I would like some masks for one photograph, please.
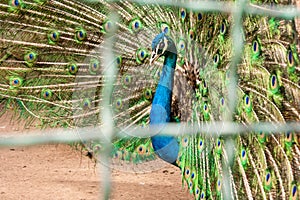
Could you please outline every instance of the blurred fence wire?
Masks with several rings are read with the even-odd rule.
[[[270,133],[280,133],[291,131],[300,132],[300,122],[290,122],[282,124],[275,124],[271,122],[267,122],[245,125],[233,122],[233,113],[237,100],[237,66],[241,59],[243,50],[242,25],[242,18],[244,14],[260,15],[285,18],[286,19],[293,19],[300,15],[300,10],[293,6],[257,6],[245,0],[241,0],[234,2],[204,1],[171,1],[163,0],[159,1],[155,0],[131,0],[140,4],[159,4],[165,6],[176,6],[199,12],[222,12],[231,14],[234,21],[231,36],[235,42],[233,44],[233,57],[230,67],[230,83],[228,87],[230,106],[230,118],[225,122],[220,122],[208,123],[202,126],[194,127],[185,123],[177,124],[168,124],[159,130],[171,135],[181,135],[185,133],[189,134],[208,133],[213,136],[243,134],[262,131],[267,134]],[[8,134],[0,136],[0,147],[9,146],[20,146],[35,145],[49,143],[63,143],[78,142],[99,139],[104,141],[109,145],[112,134],[124,135],[125,133],[121,132],[116,132],[113,125],[113,119],[109,111],[109,104],[112,91],[113,80],[107,80],[103,89],[103,96],[108,98],[103,101],[103,107],[102,118],[105,119],[101,127],[88,127],[72,129],[66,129],[56,128],[43,130],[43,134],[36,134],[41,132],[37,130],[30,131],[33,134],[19,135]],[[105,194],[100,198],[108,199],[110,194],[110,170],[108,166],[104,166],[99,169],[103,172],[102,180],[104,188],[102,194]],[[127,130],[125,135],[138,136],[150,136],[157,132],[155,131],[139,127],[132,127],[132,129]],[[234,155],[234,143],[231,141],[224,141],[227,147],[228,155]],[[223,191],[230,190],[229,177],[224,171],[224,187]],[[106,71],[108,77],[115,77],[116,71],[113,67]],[[101,156],[103,161],[103,156],[109,164],[109,151],[105,151]],[[108,61],[113,59],[111,52],[106,55],[107,59],[107,66],[112,64]],[[111,45],[111,41],[107,40],[106,43],[108,48],[112,49]],[[224,198],[230,200],[231,196],[225,192]],[[100,138],[99,132],[105,133],[105,138]],[[232,158],[228,158],[230,161]]]

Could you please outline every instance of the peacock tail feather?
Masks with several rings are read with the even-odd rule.
[[[231,79],[229,70],[233,56],[232,45],[235,41],[230,37],[233,18],[230,14],[213,12],[198,12],[174,6],[163,6],[151,4],[140,4],[124,1],[109,3],[105,1],[46,0],[0,0],[0,115],[13,111],[15,124],[24,119],[27,127],[32,125],[42,128],[60,127],[71,128],[93,126],[101,126],[104,121],[101,117],[103,96],[108,95],[102,92],[105,81],[114,77],[113,92],[111,96],[110,108],[117,131],[127,133],[126,137],[114,137],[112,156],[118,163],[123,161],[137,163],[150,162],[159,158],[151,137],[131,137],[130,130],[140,127],[148,128],[155,119],[150,116],[153,98],[162,98],[157,90],[165,65],[165,58],[159,58],[156,62],[149,64],[154,49],[151,42],[160,32],[169,44],[174,42],[177,57],[171,90],[170,119],[164,122],[183,122],[196,127],[221,121],[225,122],[230,119],[228,89]],[[208,133],[186,134],[182,133],[176,140],[178,144],[178,156],[175,163],[181,170],[183,182],[196,199],[225,199],[224,193],[228,193],[235,199],[300,199],[300,140],[297,132],[266,133],[262,131],[240,135],[211,137]],[[235,122],[245,125],[261,122],[283,123],[300,121],[300,74],[298,50],[298,35],[295,25],[295,21],[281,18],[255,15],[244,15],[242,21],[244,29],[240,31],[244,44],[241,60],[237,67],[238,84],[237,89],[238,100],[233,116]],[[282,1],[252,1],[247,4],[258,8],[267,5],[289,5],[295,2],[280,0]],[[100,141],[84,142],[89,152],[96,154],[102,147]],[[234,160],[231,164],[229,159],[232,155],[226,150],[227,138],[234,142]],[[224,191],[224,171],[229,172],[230,182],[230,191]],[[117,69],[117,76],[107,77],[104,72],[114,65]],[[107,65],[107,54],[110,50],[113,56]],[[110,41],[112,49],[108,48],[106,41]]]

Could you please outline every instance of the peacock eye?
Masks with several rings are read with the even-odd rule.
[[[293,66],[294,64],[294,59],[293,54],[291,50],[289,50],[287,56],[288,60],[288,64],[289,66]]]
[[[247,164],[247,155],[246,157],[247,154],[245,149],[243,148],[241,148],[240,155],[241,160],[242,164],[242,165],[244,168]]]
[[[244,158],[246,154],[245,150],[244,149],[241,151],[241,155],[243,159]]]
[[[267,173],[266,178],[266,182],[269,182],[271,176],[270,173]]]
[[[259,40],[254,40],[252,43],[252,53],[254,58],[257,58],[260,54],[261,49],[260,51],[260,45],[258,41]]]
[[[147,56],[149,55],[147,50],[143,48],[139,48],[136,53],[136,60],[138,64],[139,64],[143,63]]]
[[[221,106],[224,106],[225,102],[224,97],[221,97],[220,102]]]
[[[111,28],[111,22],[109,20],[106,24],[106,28],[109,29]]]
[[[203,13],[198,13],[197,17],[198,21],[201,21],[203,17],[202,14]]]
[[[114,25],[110,20],[106,20],[108,21],[104,22],[103,29],[105,33],[110,33],[108,32],[112,31]]]
[[[185,11],[183,9],[181,12],[181,17],[184,18],[185,18]]]
[[[9,7],[8,10],[12,12],[14,12],[20,9],[21,8],[25,7],[23,6],[24,4],[22,0],[8,0]]]
[[[17,77],[11,77],[9,82],[10,82],[11,89],[12,88],[17,88],[21,86],[22,86],[23,80],[21,78]]]
[[[272,190],[271,189],[272,180],[270,171],[268,170],[265,171],[265,175],[264,188],[268,191]]]
[[[222,22],[220,29],[220,32],[223,36],[226,32],[226,26],[225,22]]]
[[[221,180],[219,178],[217,181],[217,191],[220,192],[221,190]]]
[[[115,102],[115,107],[118,109],[122,109],[123,105],[122,99],[117,99]]]
[[[132,81],[132,77],[129,75],[125,75],[123,79],[123,81],[124,85],[128,86]]]
[[[27,54],[27,59],[29,62],[33,62],[35,58],[36,55],[34,53],[31,53]]]
[[[194,179],[196,177],[194,172],[191,173],[191,178]]]
[[[25,54],[24,59],[27,65],[32,66],[34,62],[35,62],[37,58],[37,54],[34,52],[27,52],[29,53]]]
[[[203,82],[203,88],[205,88],[206,90],[207,86],[206,81],[204,79]]]
[[[141,155],[145,154],[146,150],[146,149],[145,145],[140,145],[137,147],[137,151],[139,155]]]
[[[201,152],[204,146],[204,142],[202,138],[200,138],[198,142],[198,150]]]
[[[207,103],[208,102],[204,102],[202,108],[203,116],[206,121],[210,119],[210,116],[209,107]]]
[[[18,7],[20,7],[21,6],[23,2],[20,0],[11,0],[10,2],[11,6]]]
[[[58,38],[58,34],[55,32],[51,34],[51,35],[53,39],[57,39]]]
[[[271,74],[270,81],[270,89],[274,91],[276,94],[278,87],[278,82],[277,77],[274,73],[272,76]]]
[[[259,135],[258,139],[261,144],[263,144],[266,140],[266,134],[265,136],[264,132],[260,131],[259,134]]]
[[[212,28],[209,28],[207,32],[207,39],[210,39],[212,35]]]
[[[293,134],[291,132],[287,132],[285,135],[285,141],[287,145],[291,145],[293,141]]]
[[[191,180],[189,183],[189,188],[192,188],[193,184],[193,182]]]
[[[49,32],[48,35],[48,40],[49,44],[53,44],[57,43],[60,37],[60,33],[57,31],[53,30]]]
[[[186,12],[185,9],[181,9],[180,12],[180,17],[183,21],[184,20],[186,16]]]
[[[273,87],[276,83],[276,76],[274,74],[271,79],[271,83]]]
[[[245,104],[248,105],[249,103],[249,96],[246,96],[245,100]]]
[[[190,172],[189,168],[186,168],[185,173],[186,177],[189,177],[190,173]]]
[[[219,64],[220,57],[218,53],[216,53],[213,58],[214,64],[217,65]]]
[[[161,22],[160,27],[161,32],[166,33],[164,34],[168,35],[170,31],[170,26],[166,23],[162,23]]]
[[[152,99],[152,90],[150,89],[146,89],[144,92],[144,97],[148,100]]]
[[[248,113],[252,111],[252,107],[251,100],[249,96],[250,95],[245,95],[244,98],[244,103],[246,112],[248,112]]]
[[[118,56],[116,59],[116,61],[117,67],[121,67],[122,63],[122,56]]]
[[[257,41],[254,41],[253,44],[253,51],[256,52],[257,50],[257,45],[258,47]]]
[[[100,67],[100,62],[96,59],[91,59],[90,62],[89,66],[89,70],[91,74],[95,74],[99,71]]]
[[[208,107],[206,103],[204,103],[203,108],[204,112],[208,112]]]
[[[121,59],[118,57],[116,60],[118,65],[119,64],[121,63]]]
[[[189,143],[189,139],[187,137],[183,137],[182,140],[182,141],[181,143],[182,147],[187,147]]]
[[[243,167],[246,167],[247,163],[247,154],[246,150],[242,147],[240,151],[240,155],[241,161]]]
[[[28,60],[32,61],[34,57],[34,54],[30,53],[29,55],[28,53]]]
[[[182,39],[180,39],[178,43],[178,47],[177,47],[180,53],[184,53],[186,45],[185,46],[185,41]]]
[[[114,155],[114,158],[120,158],[121,160],[122,156],[122,152],[121,151],[117,151]]]
[[[68,66],[68,70],[71,75],[75,75],[78,71],[78,66],[74,63],[69,63]]]
[[[13,3],[15,6],[19,6],[20,4],[19,0],[14,0]]]
[[[143,26],[141,21],[137,18],[136,18],[132,20],[129,25],[129,29],[134,33],[136,33],[141,30]]]
[[[219,138],[217,141],[217,147],[219,148],[221,146],[221,142]]]
[[[297,194],[297,186],[294,184],[292,187],[292,197],[295,197]]]
[[[87,35],[86,31],[82,28],[77,28],[76,32],[75,33],[75,39],[77,43],[81,43],[86,39]]]
[[[91,100],[89,98],[85,98],[82,102],[82,108],[85,109],[89,109],[91,106]]]
[[[195,33],[193,29],[190,29],[189,32],[189,38],[192,40],[196,39],[195,38]]]
[[[163,30],[164,33],[167,34],[169,33],[169,27],[165,27]]]
[[[203,191],[200,196],[201,199],[204,199],[205,197],[205,193]]]
[[[52,98],[53,94],[52,90],[48,89],[43,89],[41,93],[41,97],[46,100],[48,100]]]
[[[290,133],[289,131],[287,134],[286,132],[286,138],[289,139],[291,134]]]

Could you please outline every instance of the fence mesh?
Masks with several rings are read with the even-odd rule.
[[[243,14],[260,15],[278,17],[289,19],[293,19],[300,15],[300,10],[293,6],[257,6],[248,2],[247,0],[239,0],[235,2],[201,1],[171,1],[163,0],[159,1],[155,0],[133,0],[130,2],[135,2],[141,4],[159,4],[163,6],[176,6],[199,12],[222,12],[232,14],[234,22],[232,28],[231,36],[235,42],[233,44],[233,58],[231,62],[230,69],[231,81],[228,87],[229,95],[230,112],[233,113],[237,102],[237,66],[241,60],[243,49],[243,40],[241,32],[243,30],[242,21]],[[88,127],[72,129],[64,129],[56,128],[44,130],[42,135],[39,130],[32,130],[29,134],[23,135],[14,135],[10,133],[0,136],[0,147],[11,146],[28,146],[49,143],[63,143],[78,142],[99,139],[99,132],[106,133],[107,144],[109,145],[112,135],[117,134],[122,135],[122,132],[115,132],[113,123],[113,119],[109,110],[109,95],[103,95],[107,99],[104,99],[102,107],[104,108],[102,113],[103,125],[100,127]],[[200,127],[192,127],[187,124],[181,123],[181,125],[167,124],[162,131],[166,134],[175,135],[179,133],[195,134],[200,132],[218,136],[222,135],[245,134],[251,132],[263,131],[267,134],[272,133],[286,132],[291,131],[300,132],[300,122],[290,122],[282,124],[276,124],[276,128],[272,122],[255,123],[247,126],[237,123],[232,120],[225,122],[215,122],[212,124],[207,124]],[[111,185],[110,168],[104,165],[99,168],[102,172],[102,179],[104,191],[100,192],[105,195],[99,198],[109,199]],[[131,136],[148,136],[153,134],[151,130],[138,127],[132,127]],[[112,93],[112,84],[114,80],[108,79],[103,88],[103,93],[108,94]],[[234,156],[234,143],[231,141],[225,141],[226,150]],[[102,160],[105,159],[108,164],[110,151],[108,149],[100,155]],[[106,76],[113,77],[116,73],[115,67],[111,67],[110,70],[106,70]],[[106,65],[111,65],[110,60],[113,60],[112,53],[108,52],[106,56]],[[224,176],[224,186],[230,187],[229,177]],[[106,41],[108,49],[112,49],[112,42]],[[231,195],[225,192],[225,199],[231,199]],[[229,192],[230,188],[225,189]],[[218,127],[222,127],[221,131]],[[177,130],[180,126],[180,131]]]

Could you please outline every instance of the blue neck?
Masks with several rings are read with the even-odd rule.
[[[164,64],[158,85],[155,94],[152,104],[150,115],[150,125],[155,124],[164,124],[170,122],[171,116],[171,110],[172,94],[174,75],[175,67],[176,65],[177,55],[173,53],[168,53],[165,57]],[[178,155],[179,149],[179,145],[176,138],[172,136],[168,136],[160,134],[156,135],[151,138],[153,147],[157,155],[162,159],[170,163],[175,164]]]

